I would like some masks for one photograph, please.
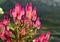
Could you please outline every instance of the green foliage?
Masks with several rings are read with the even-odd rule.
[[[26,36],[23,36],[22,39],[27,40],[30,38],[27,34]]]
[[[11,34],[10,37],[15,39],[15,35],[13,34]]]
[[[7,29],[9,30],[13,30],[14,32],[15,28],[12,26],[14,25],[8,24]]]
[[[0,38],[0,42],[4,42],[1,40]]]

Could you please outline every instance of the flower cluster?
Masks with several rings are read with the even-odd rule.
[[[26,9],[26,12],[25,12],[23,7],[22,7],[17,3],[16,2],[15,8],[10,10],[10,16],[13,17],[14,22],[17,20],[22,21],[22,23],[26,24],[26,23],[31,25],[32,26],[37,27],[35,28],[40,29],[41,24],[39,18],[37,18],[36,9],[36,7],[34,7],[33,11],[32,8],[32,3],[31,3],[28,5],[27,3],[25,11]],[[36,23],[33,22],[36,21]]]
[[[50,35],[50,31],[48,31],[46,35],[43,33],[41,34],[39,38],[35,38],[35,40],[33,41],[38,42],[48,42]]]
[[[15,24],[17,29],[21,29],[17,31],[21,32],[17,34],[21,35],[23,37],[27,35],[29,37],[26,39],[31,38],[29,39],[34,38],[32,36],[36,35],[36,33],[37,31],[35,30],[40,29],[41,25],[39,17],[37,19],[36,8],[35,6],[33,10],[32,9],[32,3],[31,3],[28,5],[27,3],[26,8],[24,11],[24,7],[23,7],[17,3],[16,2],[15,8],[11,9],[10,11],[10,15],[13,19],[14,23],[17,23]],[[17,37],[19,37],[18,35]],[[17,27],[17,25],[18,25],[18,26]]]
[[[2,21],[0,21],[0,28],[1,28],[1,31],[0,31],[0,37],[3,41],[6,41],[6,42],[33,42],[34,39],[35,39],[35,42],[48,42],[48,40],[50,36],[50,32],[47,33],[45,37],[44,33],[40,35],[40,37],[35,39],[35,36],[38,35],[39,33],[36,32],[40,29],[41,26],[41,23],[39,17],[37,17],[37,13],[36,13],[36,7],[33,8],[32,10],[32,3],[29,4],[28,3],[26,4],[26,9],[24,9],[24,7],[21,6],[21,5],[19,5],[19,3],[16,3],[15,7],[13,9],[10,9],[10,16],[11,18],[8,18],[8,14],[6,14],[4,15],[4,19]],[[10,21],[11,19],[12,21]],[[12,19],[11,18],[12,18]]]
[[[9,20],[6,13],[4,16],[4,19],[0,21],[0,37],[3,41],[10,42],[11,42],[10,36],[12,33],[12,31],[8,30],[6,26],[8,26],[6,25],[10,23],[10,18]]]

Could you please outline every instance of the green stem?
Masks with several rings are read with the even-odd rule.
[[[20,42],[20,35],[18,31],[18,28],[17,30],[17,42]]]

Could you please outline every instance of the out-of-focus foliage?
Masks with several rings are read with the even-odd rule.
[[[6,2],[8,0],[0,0],[0,4],[2,4]]]

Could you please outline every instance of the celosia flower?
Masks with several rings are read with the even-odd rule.
[[[40,29],[41,26],[40,19],[39,18],[37,18],[37,14],[36,14],[36,7],[34,7],[34,9],[32,10],[32,3],[31,3],[29,5],[28,4],[26,4],[26,9],[25,9],[26,11],[24,11],[24,8],[22,7],[17,2],[14,8],[10,10],[10,16],[13,17],[14,23],[17,23],[12,26],[18,31],[19,31],[19,33],[18,32],[16,32],[18,37],[17,37],[17,42],[19,42],[20,40],[23,40],[22,42],[24,42],[26,40],[22,37],[23,39],[21,39],[19,35],[24,36],[27,35],[27,30],[29,30],[31,28],[31,32],[30,31],[28,31],[28,35],[29,37],[33,38],[33,34],[36,34],[34,31],[35,31],[35,29]],[[40,36],[39,38],[35,38],[35,42],[48,42],[48,40],[50,36],[50,32],[47,33],[46,35],[43,33]],[[7,37],[6,37],[6,42],[11,42],[11,40],[9,37],[12,34],[12,31],[8,31],[7,28],[6,29],[4,29],[4,31],[2,30],[4,32],[5,31],[5,35],[7,35]],[[6,24],[9,23],[10,20],[9,19],[6,19],[4,18],[4,20],[3,20],[3,25],[5,25],[8,26]],[[0,24],[3,29],[5,27]],[[15,28],[15,25],[18,29]],[[32,35],[29,34],[30,32]],[[36,28],[34,29],[34,28]],[[29,38],[27,37],[27,38]],[[20,29],[19,28],[20,28]],[[19,30],[18,29],[19,29]],[[33,33],[33,34],[32,34]],[[16,35],[16,34],[15,34]],[[20,39],[19,38],[20,38]],[[24,40],[23,39],[24,39]],[[28,42],[29,42],[29,41]]]
[[[48,42],[50,35],[50,31],[48,31],[46,35],[46,37],[44,33],[41,34],[40,37],[35,40],[35,42],[44,42]],[[38,41],[36,41],[36,40],[37,40]]]
[[[28,19],[26,18],[23,19],[24,24],[26,24],[28,21]]]
[[[9,40],[8,38],[6,42],[11,42],[10,38]]]
[[[24,14],[24,8],[21,8],[20,13],[19,12],[17,18],[19,21]]]
[[[48,31],[44,39],[47,40],[49,40],[50,35],[50,31]]]
[[[17,3],[16,2],[15,8],[10,10],[10,16],[13,17],[17,17],[17,14],[20,13],[20,8],[21,8],[19,4]]]
[[[12,31],[10,31],[6,30],[6,35],[10,36],[12,33]]]
[[[30,3],[29,7],[27,4],[26,6],[27,10],[26,8],[26,17],[29,19],[31,19],[32,15],[32,3]]]
[[[6,28],[4,24],[1,22],[0,23],[1,32],[4,34]]]
[[[39,18],[37,18],[35,25],[33,22],[33,26],[37,28],[38,29],[40,29],[41,25]]]
[[[39,41],[42,42],[43,42],[45,36],[44,33],[42,33],[39,38]]]
[[[10,9],[10,15],[12,18],[12,9]]]
[[[39,38],[35,38],[35,42],[39,42]]]
[[[11,40],[7,35],[6,38],[6,42],[11,42]]]
[[[15,11],[15,9],[13,9],[11,14],[13,15],[11,16],[15,18],[17,15]]]
[[[50,31],[48,31],[45,37],[44,33],[43,35],[42,33],[39,38],[40,42],[48,42],[50,35]]]
[[[26,7],[26,11],[27,13],[28,4],[27,2]]]
[[[4,34],[1,32],[0,33],[0,38],[3,40],[5,40]]]
[[[26,13],[28,9],[32,12],[32,3],[29,4],[29,6],[27,2],[26,7]]]
[[[31,12],[32,12],[32,3],[30,3],[28,7]]]
[[[6,25],[10,23],[10,19],[6,19],[4,18],[2,22],[3,22],[4,25]]]
[[[6,40],[6,36],[8,36],[12,34],[12,32],[7,30],[6,25],[7,23],[9,23],[10,20],[9,19],[8,20],[6,20],[7,18],[4,19],[3,21],[0,21],[0,28],[1,28],[1,31],[0,31],[0,37],[2,40]],[[5,35],[7,35],[5,36]],[[5,32],[6,32],[6,33]]]
[[[10,23],[10,19],[11,18],[7,19],[7,23],[9,24]]]
[[[32,14],[32,20],[35,21],[37,17],[36,11],[36,7],[34,7]]]
[[[6,25],[10,23],[10,18],[8,18],[8,14],[6,13],[5,12],[4,17],[3,21],[2,21],[4,25]]]
[[[8,14],[6,12],[4,15],[4,19],[8,19]]]
[[[33,24],[33,22],[31,20],[29,23],[29,26],[32,26]]]
[[[17,17],[18,20],[20,20],[22,16],[22,14],[20,12]]]
[[[18,14],[20,11],[21,7],[18,2],[17,4],[16,2],[15,9],[16,14]]]
[[[24,27],[21,32],[21,35],[25,35],[26,33],[26,29]]]
[[[31,13],[29,9],[28,9],[26,13],[26,17],[29,19],[31,19]]]
[[[4,26],[5,25],[8,23],[6,19],[4,19],[3,22]]]
[[[44,39],[43,42],[47,42],[49,41]]]
[[[22,9],[20,10],[22,15],[24,15],[25,11],[24,13],[24,8],[20,8]]]

